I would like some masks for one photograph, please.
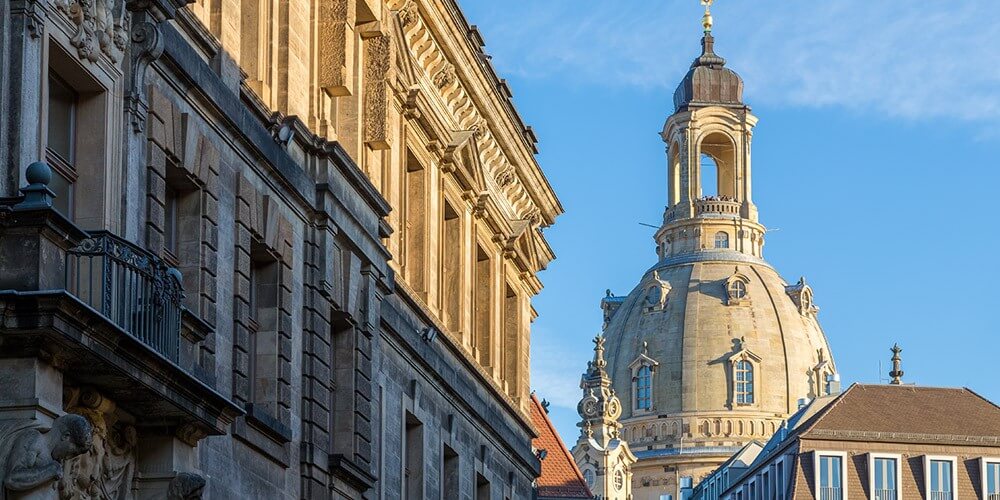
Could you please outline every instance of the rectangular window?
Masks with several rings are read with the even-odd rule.
[[[451,494],[459,492],[460,485],[459,484],[460,475],[459,464],[459,455],[449,446],[443,443],[442,447],[443,463],[443,472],[441,476],[441,484],[442,500],[448,500]]]
[[[411,413],[406,412],[404,421],[405,429],[404,452],[405,461],[403,478],[404,482],[404,499],[415,500],[424,498],[423,485],[423,431],[421,422]]]
[[[898,496],[898,487],[897,482],[898,464],[896,458],[884,457],[875,457],[872,462],[872,468],[873,500],[897,500]]]
[[[172,186],[168,184],[165,189],[164,226],[164,247],[175,260],[179,256],[178,247],[178,220],[180,216],[179,211],[179,200],[180,196],[177,190]]]
[[[951,460],[943,459],[929,459],[928,476],[929,500],[953,500],[953,469],[954,465]]]
[[[770,477],[769,471],[765,471],[762,476],[762,484],[763,494],[765,499],[770,500],[773,498],[771,490],[771,486]]]
[[[819,500],[842,500],[843,496],[843,480],[842,473],[843,457],[834,455],[820,455],[818,462],[818,474]]]
[[[776,500],[783,500],[784,497],[785,485],[784,462],[783,458],[777,461],[776,466],[775,484],[776,486]]]
[[[408,283],[413,289],[422,294],[426,292],[426,257],[428,236],[427,232],[428,190],[427,170],[422,166],[413,154],[408,151],[406,163],[405,184],[405,201],[403,238],[405,242],[404,274]],[[425,300],[427,295],[422,295]]]
[[[73,219],[73,185],[77,178],[75,165],[76,155],[76,128],[79,98],[79,94],[57,75],[50,74],[48,80],[48,110],[47,123],[48,137],[46,151],[46,160],[52,168],[54,174],[49,186],[56,195],[53,205],[55,209],[67,217]]]
[[[983,459],[983,488],[986,500],[1000,500],[1000,460],[994,461],[990,461]]]
[[[449,202],[445,200],[443,211],[443,242],[442,271],[443,317],[445,325],[453,334],[457,334],[461,331],[463,283],[462,278],[463,245],[462,230],[462,220],[458,213]],[[467,338],[462,340],[467,342]]]
[[[476,491],[475,500],[490,500],[491,496],[491,489],[489,481],[481,474],[477,472],[476,475]]]
[[[276,375],[281,372],[278,366],[278,318],[280,275],[280,263],[266,248],[263,243],[255,240],[251,242],[250,288],[249,361],[249,371],[248,375],[251,385],[251,399],[255,406],[260,408],[272,416],[278,415],[278,399]]]

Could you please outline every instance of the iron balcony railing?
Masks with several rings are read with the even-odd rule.
[[[929,500],[949,500],[953,499],[951,491],[931,491],[930,494]]]
[[[842,491],[840,487],[821,487],[819,493],[819,500],[842,500]]]
[[[874,500],[897,500],[896,490],[894,489],[874,489]]]
[[[183,294],[180,273],[153,254],[107,231],[93,231],[90,236],[68,251],[66,271],[67,290],[102,314],[126,332],[174,362],[178,359]]]

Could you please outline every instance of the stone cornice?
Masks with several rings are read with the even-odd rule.
[[[520,123],[520,119],[504,116],[502,98],[498,85],[492,83],[481,54],[473,52],[467,37],[468,28],[457,26],[454,19],[444,19],[433,9],[426,9],[432,16],[428,18],[419,15],[414,3],[398,0],[390,3],[390,9],[404,11],[402,20],[405,44],[420,67],[444,101],[459,130],[477,130],[483,162],[487,167],[492,188],[505,195],[511,201],[512,219],[523,218],[533,207],[539,210],[543,225],[550,225],[562,209],[533,156],[533,150],[528,146],[527,131]],[[505,172],[513,169],[515,181],[501,187],[497,179],[509,178]],[[449,62],[458,60],[465,64],[454,65]]]

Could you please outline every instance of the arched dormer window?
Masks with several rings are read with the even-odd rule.
[[[715,234],[714,245],[715,249],[729,249],[729,234],[723,231],[720,231]]]
[[[643,365],[637,371],[635,386],[635,393],[636,409],[649,410],[651,407],[651,370],[649,366]]]
[[[734,366],[734,399],[737,405],[752,405],[754,402],[754,368],[751,362],[747,360],[740,360]]]
[[[748,286],[750,282],[749,278],[745,275],[739,272],[738,267],[735,273],[726,280],[725,285],[728,305],[745,305],[750,303],[749,296]]]

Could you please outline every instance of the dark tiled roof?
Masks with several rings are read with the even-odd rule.
[[[530,412],[533,423],[538,432],[538,437],[533,440],[534,448],[547,450],[547,456],[541,462],[541,476],[535,481],[539,498],[594,499],[591,494],[574,459],[557,433],[545,410],[536,395],[532,394]]]
[[[814,420],[806,424],[803,436],[817,431],[824,432],[906,434],[932,436],[962,436],[991,437],[1000,436],[1000,408],[967,388],[939,388],[901,385],[868,385],[854,384],[843,395],[820,411]]]

